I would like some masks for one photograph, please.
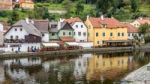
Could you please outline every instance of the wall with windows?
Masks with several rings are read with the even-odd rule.
[[[52,40],[58,40],[59,39],[58,34],[57,32],[51,32],[49,35],[50,42]]]
[[[127,28],[110,28],[112,29],[108,28],[94,28],[94,34],[93,32],[94,36],[93,39],[94,37],[94,45],[96,46],[100,46],[105,44],[104,40],[105,41],[112,40],[128,40]]]
[[[25,29],[24,29],[20,27],[14,27],[10,29],[5,35],[5,39],[25,39],[25,35],[29,35],[28,34]]]
[[[42,42],[49,42],[49,33],[42,33]]]
[[[59,37],[65,37],[65,36],[69,37],[73,37],[73,32],[75,31],[71,30],[60,30],[58,34]]]
[[[77,43],[78,42],[87,42],[87,29],[84,23],[82,22],[77,22],[72,26],[74,30],[74,37]]]

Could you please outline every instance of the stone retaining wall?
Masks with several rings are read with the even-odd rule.
[[[14,54],[16,53],[12,54],[0,54],[0,59],[8,59],[19,58],[34,57],[42,57],[44,56],[47,57],[45,56],[50,57],[56,57],[74,55],[85,53],[92,53],[96,52],[101,53],[109,53],[124,52],[130,52],[140,50],[141,52],[141,50],[143,51],[148,50],[148,51],[150,50],[150,46],[143,46],[141,47],[136,48],[130,47],[116,47],[102,48],[97,48],[87,49],[73,50],[69,50],[55,51],[40,52],[34,53],[22,53]]]

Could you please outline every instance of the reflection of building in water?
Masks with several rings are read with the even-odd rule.
[[[83,56],[78,58],[78,59],[75,60],[75,66],[74,71],[74,75],[76,79],[80,79],[84,74],[86,74],[87,67],[88,59],[91,58],[92,54],[83,54]]]
[[[119,76],[120,75],[126,70],[128,69],[131,64],[132,66],[133,61],[132,63],[132,57],[124,56],[114,56],[116,57],[112,56],[111,57],[100,55],[93,55],[92,58],[89,59],[87,71],[87,80],[102,80],[106,78],[107,79],[112,79]]]
[[[2,84],[2,83],[4,80],[4,70],[1,64],[0,66],[0,84]]]

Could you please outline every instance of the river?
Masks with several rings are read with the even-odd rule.
[[[122,79],[128,75],[130,73],[147,64],[150,62],[150,53],[140,52],[131,52],[129,53],[110,53],[105,54],[91,53],[76,55],[72,55],[65,57],[64,56],[56,59],[57,58],[49,58],[45,57],[37,58],[28,58],[16,59],[0,60],[0,84],[120,84]]]

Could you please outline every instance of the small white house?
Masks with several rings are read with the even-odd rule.
[[[145,18],[141,17],[137,19],[130,24],[137,28],[139,28],[141,26],[139,25],[148,24],[150,25],[150,18]]]
[[[11,27],[4,35],[4,40],[6,48],[5,51],[10,52],[22,51],[21,52],[35,51],[39,49],[40,49],[41,41],[41,36],[42,36],[38,29],[27,19],[25,20],[21,20],[17,22],[13,25]]]
[[[42,33],[42,42],[49,42],[50,37],[49,36],[49,20],[34,20],[34,24],[37,29]]]
[[[64,20],[67,22],[71,25],[74,30],[74,37],[76,42],[87,42],[87,28],[82,20],[78,17],[74,18],[72,18]]]
[[[136,36],[140,37],[138,28],[135,27],[129,23],[124,23],[127,28],[128,34],[128,40],[133,40],[135,36]]]

